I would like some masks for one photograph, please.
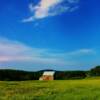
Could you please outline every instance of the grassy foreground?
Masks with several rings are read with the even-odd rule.
[[[100,79],[86,79],[82,80],[66,80],[62,81],[64,80],[56,81],[31,81],[15,82],[8,82],[0,81],[0,100],[100,100]]]

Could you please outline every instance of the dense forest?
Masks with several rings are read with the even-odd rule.
[[[5,69],[1,69],[0,72],[0,80],[7,81],[17,81],[32,80],[38,80],[41,75],[42,75],[44,71],[48,71],[47,70],[43,70],[31,72],[18,70]],[[55,80],[59,80],[74,79],[82,79],[88,77],[100,76],[100,66],[97,66],[93,68],[88,71],[55,71],[55,75],[54,76]]]

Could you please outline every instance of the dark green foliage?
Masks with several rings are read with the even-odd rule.
[[[96,66],[96,67],[91,69],[90,72],[90,76],[100,76],[100,66]]]
[[[11,81],[17,81],[30,80],[38,80],[42,73],[40,72],[31,72],[16,70],[10,70],[6,69],[8,70],[0,70],[0,80]]]
[[[33,72],[24,71],[16,70],[12,70],[8,69],[2,70],[4,69],[0,70],[0,80],[9,81],[17,81],[32,80],[38,80],[41,75],[42,77],[43,72],[46,71],[55,71],[54,79],[56,80],[60,80],[73,79],[82,79],[86,77],[99,76],[100,76],[100,66],[95,66],[97,67],[93,68],[89,71],[62,71],[48,70],[50,69],[44,70]]]
[[[16,70],[9,70],[5,69],[7,70],[0,70],[0,80],[11,81],[17,81],[32,80],[38,80],[39,78],[45,70],[43,70],[35,72],[31,72]],[[54,71],[56,72],[54,78],[57,80],[74,79],[79,79],[87,77],[86,76],[85,72],[83,71]],[[50,71],[52,70],[47,70]]]
[[[60,80],[73,79],[81,79],[86,77],[86,72],[84,71],[57,71],[55,74],[55,78],[56,80]]]

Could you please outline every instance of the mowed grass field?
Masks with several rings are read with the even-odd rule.
[[[91,79],[75,80],[61,80],[55,81],[57,80],[53,81],[24,81],[18,82],[8,81],[10,82],[6,81],[0,81],[0,100],[100,100],[100,80],[98,77],[97,79],[93,78],[95,79]]]

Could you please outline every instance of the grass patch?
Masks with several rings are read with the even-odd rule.
[[[56,81],[58,80],[52,81],[20,81],[22,82],[2,81],[0,83],[0,100],[100,100],[100,80],[98,77],[97,79],[93,79],[87,78],[89,79],[77,80],[62,80]]]

